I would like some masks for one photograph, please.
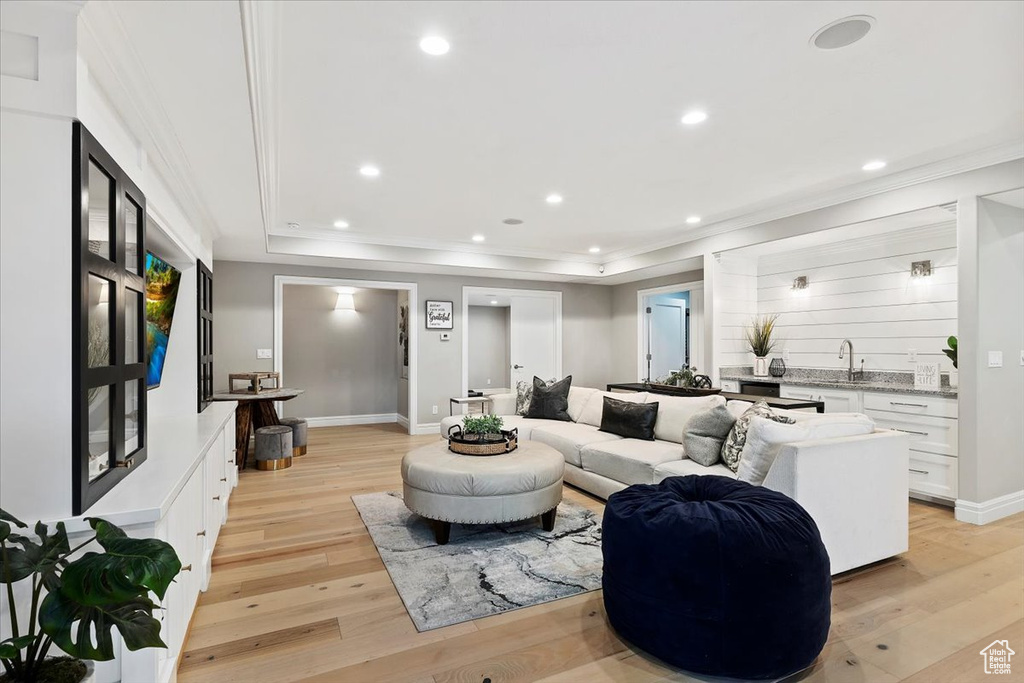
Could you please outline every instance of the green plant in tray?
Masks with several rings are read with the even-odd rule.
[[[489,434],[500,435],[502,429],[503,421],[500,416],[492,415],[467,415],[463,421],[463,432],[467,434],[487,435]]]

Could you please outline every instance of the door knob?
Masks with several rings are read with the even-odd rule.
[[[521,369],[525,366],[523,366],[516,364],[514,366],[513,364],[513,369]]]

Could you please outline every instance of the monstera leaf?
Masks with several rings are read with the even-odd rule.
[[[49,535],[47,526],[38,522],[33,530],[39,540],[30,537],[13,533],[8,522],[9,519],[22,528],[26,526],[4,512],[0,517],[0,540],[9,543],[0,554],[0,583],[16,583],[34,574],[38,574],[46,590],[53,590],[59,584],[58,571],[65,562],[63,558],[70,552],[66,530],[63,523],[57,523],[55,534]]]
[[[128,599],[116,593],[90,593],[89,604],[83,604],[69,597],[64,590],[69,582],[65,581],[61,590],[48,594],[40,607],[39,616],[41,629],[65,652],[77,658],[99,661],[108,661],[115,657],[112,629],[117,628],[126,646],[133,651],[148,647],[167,647],[160,637],[160,622],[151,616],[156,604],[143,594]],[[96,646],[92,645],[95,636]]]
[[[103,556],[111,572],[122,574],[126,581],[153,591],[162,600],[167,589],[182,567],[174,549],[168,543],[155,539],[141,539],[129,537],[119,528],[101,519],[91,518],[87,520],[96,532],[97,542],[107,551]],[[85,559],[84,557],[68,567],[64,574],[65,581],[73,565]]]

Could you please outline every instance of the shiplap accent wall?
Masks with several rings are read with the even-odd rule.
[[[908,349],[916,349],[918,361],[940,362],[943,371],[953,368],[942,352],[948,337],[957,333],[957,257],[955,221],[782,254],[766,255],[757,260],[757,309],[759,313],[779,313],[777,356],[788,348],[790,366],[813,368],[846,368],[849,360],[837,358],[842,339],[849,338],[854,343],[856,368],[863,357],[865,370],[913,370],[908,357]],[[931,277],[914,279],[909,275],[912,261],[931,260],[933,271]],[[809,278],[809,288],[800,292],[792,290],[792,281],[801,274]],[[727,338],[742,338],[742,328],[723,334]]]
[[[715,366],[719,368],[725,366],[752,365],[753,359],[743,335],[743,330],[758,311],[758,262],[756,257],[727,252],[715,255],[714,274],[715,310],[714,315],[716,335],[715,344]]]

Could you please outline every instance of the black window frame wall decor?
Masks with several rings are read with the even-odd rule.
[[[73,242],[72,313],[72,399],[73,403],[72,492],[73,515],[82,514],[147,458],[147,414],[145,306],[146,297],[145,274],[146,199],[143,193],[81,123],[75,120],[73,127],[72,162],[72,238]],[[107,209],[107,218],[110,235],[108,259],[90,249],[89,197],[90,189],[90,163],[104,173],[113,188]],[[107,388],[107,469],[90,481],[90,389]],[[106,283],[107,352],[109,365],[90,367],[90,277],[102,278]],[[126,453],[126,385],[136,382],[135,422],[138,448]],[[126,297],[129,292],[139,296],[134,330],[135,362],[126,364]],[[136,210],[134,263],[129,265],[126,232],[126,211]]]
[[[212,303],[213,289],[213,273],[202,261],[197,260],[197,358],[198,364],[197,373],[197,410],[200,414],[212,403],[213,386],[213,307]]]

